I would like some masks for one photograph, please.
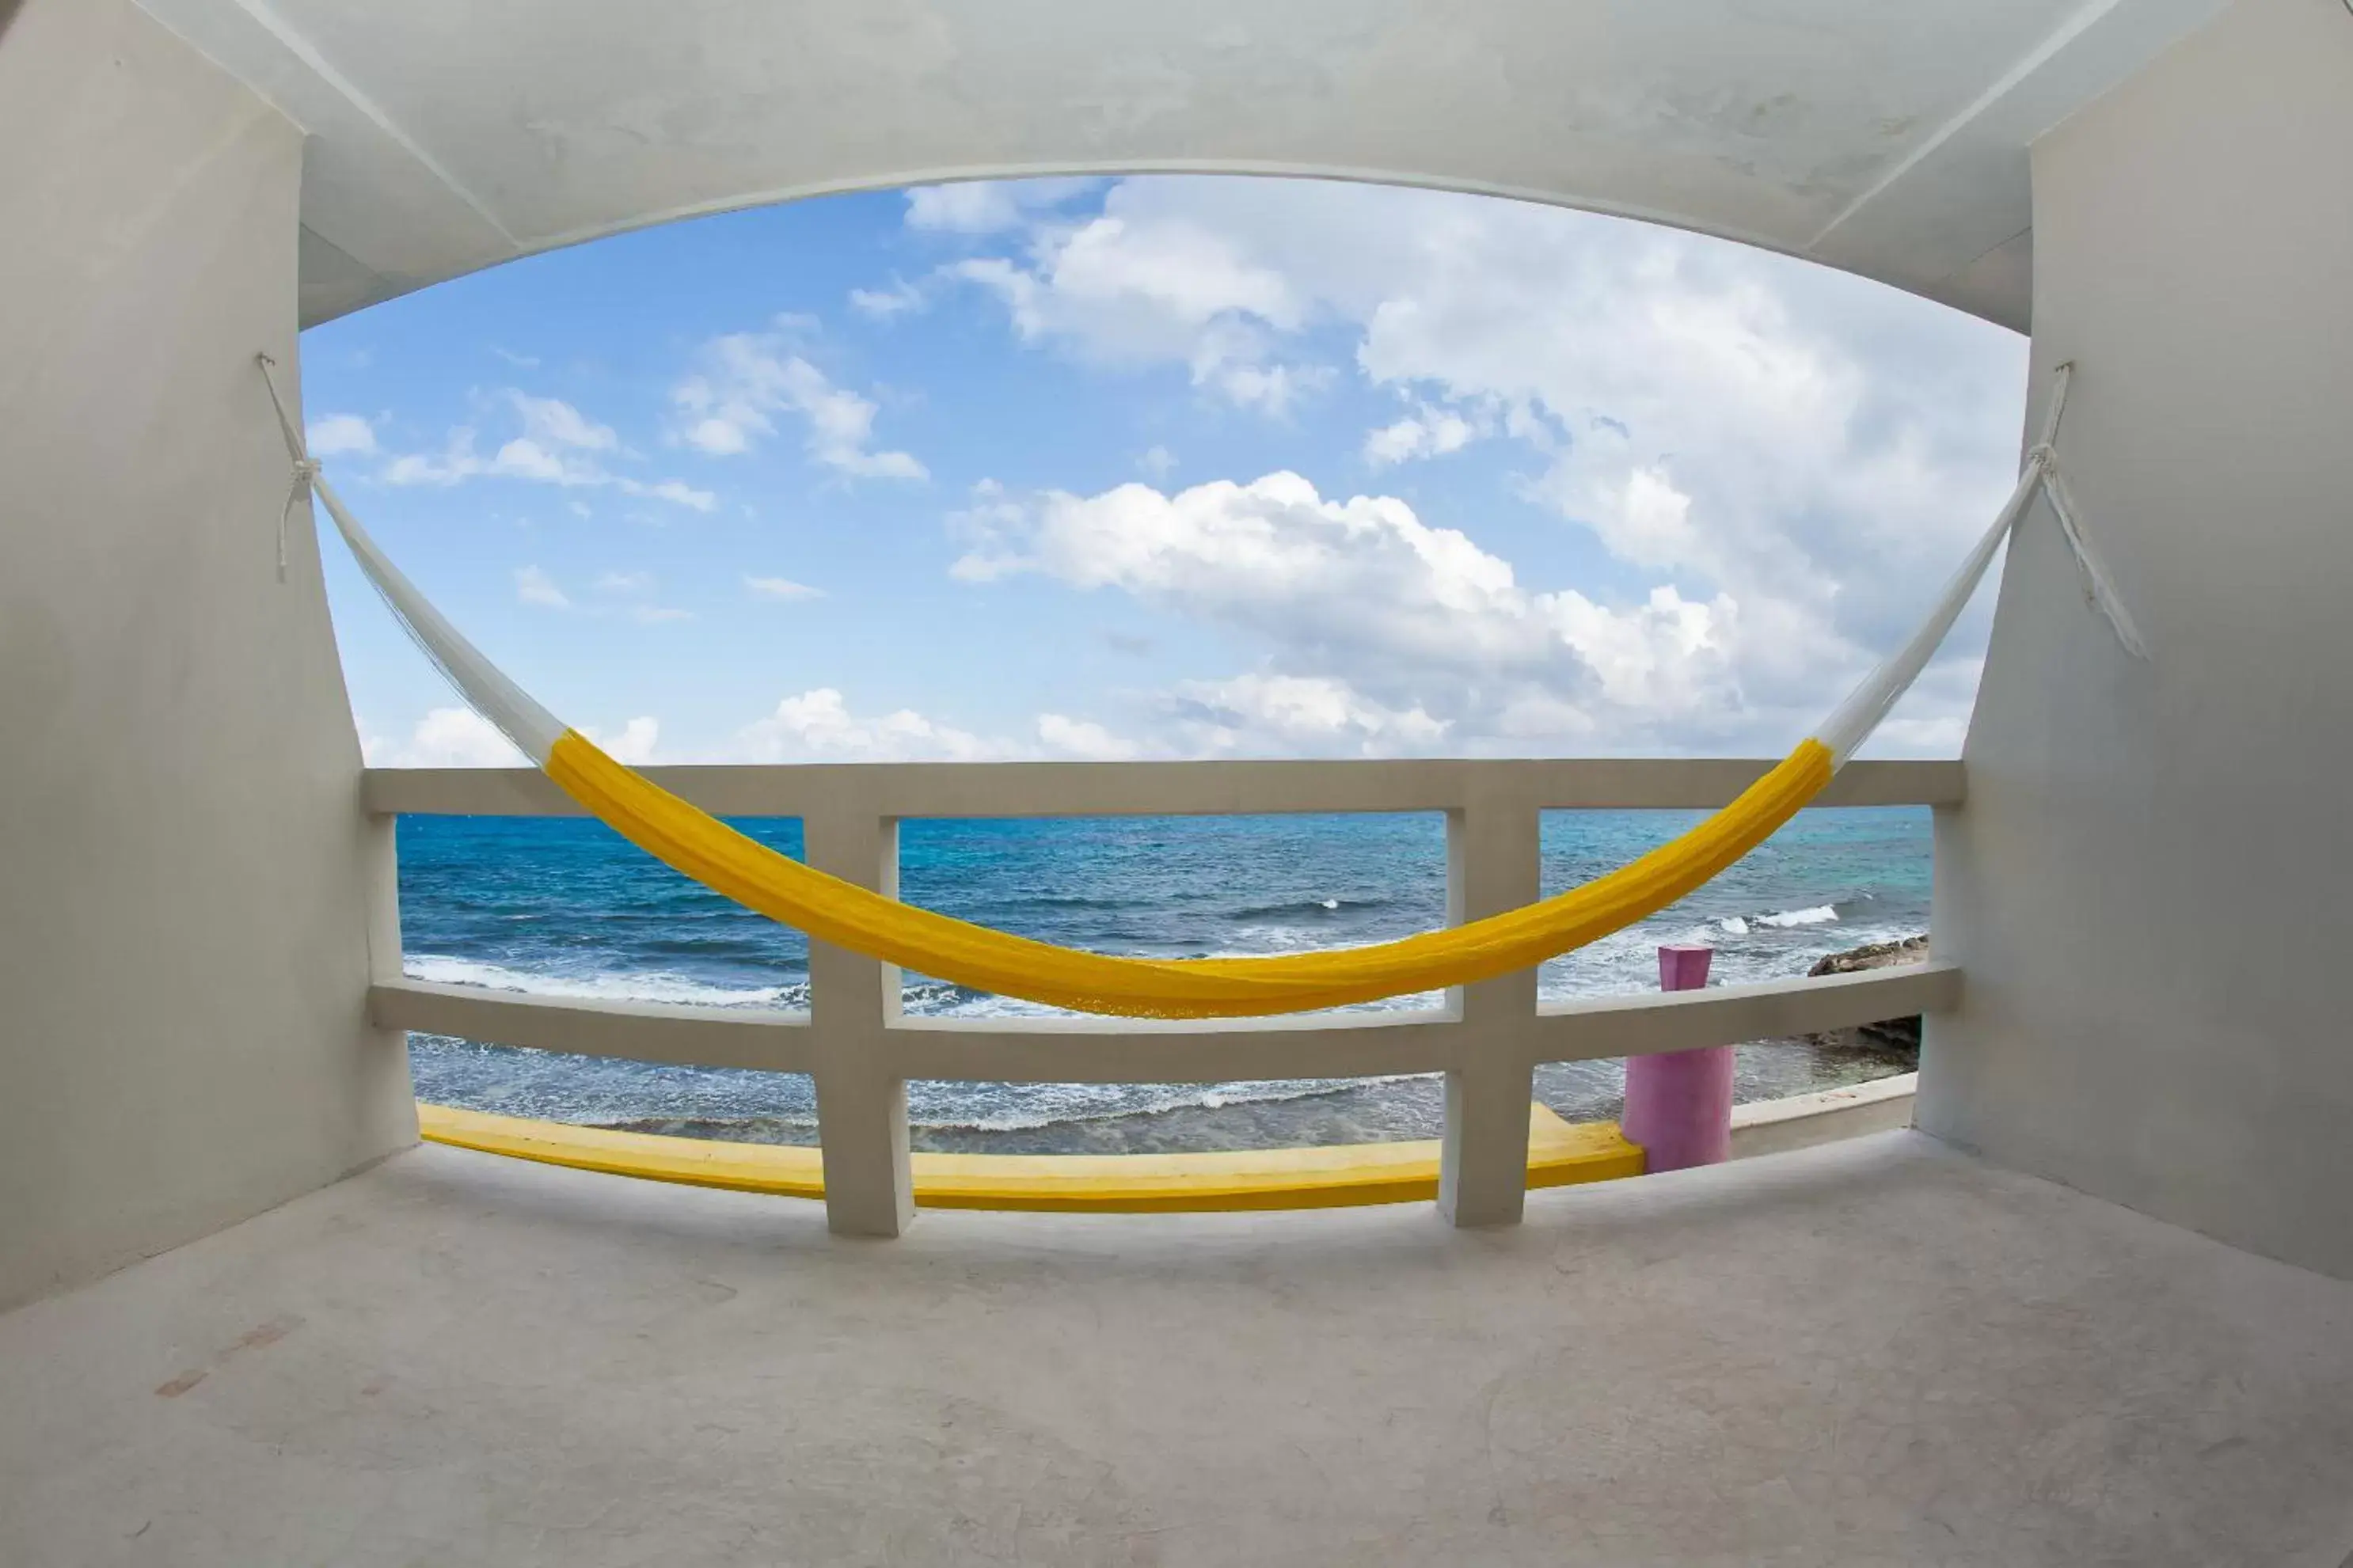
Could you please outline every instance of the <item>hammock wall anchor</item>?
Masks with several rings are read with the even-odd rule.
[[[292,501],[314,492],[388,609],[462,697],[586,811],[664,863],[728,898],[827,942],[954,984],[1090,1013],[1160,1017],[1253,1016],[1307,1011],[1465,984],[1529,967],[1633,924],[1701,887],[1772,834],[1820,792],[1910,688],[1951,628],[2001,545],[2039,494],[2047,496],[2094,605],[2129,652],[2146,658],[2145,646],[2083,535],[2079,512],[2063,488],[2053,446],[2073,367],[2060,366],[2042,440],[2030,450],[2010,498],[1950,579],[1918,629],[1783,761],[1731,804],[1676,839],[1582,887],[1500,915],[1372,946],[1262,958],[1165,960],[1110,956],[1044,943],[922,910],[821,872],[761,845],[618,763],[542,707],[466,640],[390,562],[327,482],[278,393],[268,355],[257,355],[293,463]]]

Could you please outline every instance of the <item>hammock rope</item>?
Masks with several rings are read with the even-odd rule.
[[[2008,502],[1949,580],[1917,631],[1859,686],[1819,730],[1735,801],[1674,840],[1584,886],[1502,914],[1379,944],[1273,957],[1164,960],[1111,956],[1046,943],[916,908],[808,867],[753,840],[612,758],[531,699],[455,629],[377,547],[310,458],[276,388],[268,356],[258,356],[289,446],[297,492],[315,492],[368,579],[399,622],[463,698],[585,809],[653,857],[718,893],[824,942],[955,984],[1088,1013],[1153,1017],[1254,1016],[1314,1010],[1472,983],[1519,970],[1605,937],[1675,902],[1734,864],[1816,797],[1907,690],[1947,636],[2000,548],[2039,494],[2048,497],[2093,603],[2130,653],[2146,658],[2146,647],[2082,535],[2079,514],[2058,486],[2054,441],[2072,367],[2061,365],[2042,441],[2031,449]]]

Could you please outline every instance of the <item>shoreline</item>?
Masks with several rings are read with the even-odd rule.
[[[1437,1074],[1342,1082],[1288,1097],[1199,1103],[1006,1127],[913,1122],[910,1128],[911,1148],[924,1152],[997,1154],[1143,1154],[1346,1145],[1439,1137],[1443,1127],[1442,1088]],[[1849,1086],[1916,1070],[1918,1029],[1915,1020],[1894,1020],[1827,1035],[1745,1042],[1737,1047],[1735,1101],[1741,1105]],[[1535,1099],[1572,1123],[1616,1120],[1622,1107],[1623,1063],[1601,1061],[1542,1064],[1535,1069]],[[649,1117],[581,1122],[598,1129],[739,1142],[808,1146],[818,1142],[817,1129],[807,1118],[754,1117],[737,1118]],[[1923,937],[1831,953],[1812,966],[1816,974],[1924,961]]]

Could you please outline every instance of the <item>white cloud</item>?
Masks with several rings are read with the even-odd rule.
[[[678,437],[707,455],[720,457],[744,454],[760,438],[775,434],[775,416],[789,413],[807,421],[807,448],[813,460],[854,478],[926,479],[925,466],[905,451],[875,449],[873,426],[878,409],[872,401],[832,384],[824,373],[794,349],[791,332],[730,333],[707,342],[698,354],[698,369],[674,386],[671,398],[680,420]]]
[[[1247,674],[1222,681],[1186,683],[1167,705],[1177,728],[1194,752],[1304,752],[1381,754],[1434,750],[1446,740],[1449,725],[1419,707],[1393,708],[1370,700],[1336,678]]]
[[[576,605],[546,572],[533,564],[516,569],[514,575],[519,603],[569,611]],[[696,619],[694,613],[687,609],[641,603],[620,605],[590,605],[584,613],[593,616],[618,614],[641,626],[663,625]],[[591,586],[599,595],[635,599],[651,592],[657,584],[650,574],[606,572]]]
[[[575,407],[559,399],[538,397],[510,388],[506,396],[523,419],[525,437],[551,447],[601,451],[614,450],[619,443],[613,429],[586,418]]]
[[[1967,735],[1968,721],[1966,714],[1947,713],[1926,718],[1893,717],[1883,721],[1878,734],[1888,749],[1906,754],[1944,755],[1957,754]]]
[[[1211,387],[1240,406],[1255,408],[1273,417],[1286,416],[1302,398],[1330,384],[1334,377],[1329,366],[1267,365],[1220,361],[1195,367],[1195,384]]]
[[[881,289],[853,288],[849,294],[849,300],[853,309],[871,319],[887,321],[901,314],[922,310],[928,302],[924,292],[916,286],[894,276],[889,288]]]
[[[335,414],[322,416],[308,425],[305,433],[305,444],[311,456],[320,458],[351,455],[371,455],[379,450],[373,425],[363,416],[350,414]]]
[[[1140,222],[1106,213],[1072,226],[1042,228],[1031,241],[1031,267],[990,258],[958,266],[956,274],[996,289],[1005,299],[1024,335],[1086,334],[1096,350],[1136,353],[1162,352],[1164,343],[1190,352],[1195,335],[1217,323],[1237,331],[1250,322],[1286,331],[1303,324],[1309,302],[1282,273],[1250,258],[1225,234],[1181,218]]]
[[[1425,408],[1419,413],[1367,433],[1362,452],[1366,461],[1377,468],[1409,460],[1446,455],[1461,449],[1482,433],[1480,426],[1456,411]]]
[[[1241,633],[1269,652],[1267,670],[1176,691],[1162,709],[1204,749],[1230,751],[1248,742],[1284,749],[1415,751],[1505,736],[1536,740],[1531,716],[1545,712],[1555,738],[1614,732],[1630,741],[1736,727],[1746,708],[1739,667],[1746,619],[1730,595],[1694,601],[1664,584],[1630,604],[1601,604],[1572,589],[1535,592],[1519,584],[1513,566],[1455,530],[1429,525],[1396,497],[1326,500],[1299,475],[1277,472],[1245,486],[1221,480],[1169,495],[1134,482],[1090,498],[1052,491],[1025,501],[987,495],[955,521],[969,547],[952,570],[968,582],[1035,573],[1082,590],[1113,590],[1196,623]]]
[[[1196,385],[1278,416],[1328,380],[1328,367],[1277,360],[1271,345],[1307,324],[1314,304],[1283,272],[1257,259],[1229,233],[1173,212],[1131,214],[1124,184],[1112,191],[1103,214],[1077,224],[1042,223],[1029,235],[1026,262],[1000,257],[976,258],[953,265],[948,273],[997,294],[1023,341],[1055,343],[1090,361],[1116,365],[1141,365],[1173,360],[1186,363]]]
[[[1092,179],[1055,177],[1018,181],[970,181],[941,185],[912,188],[906,192],[906,223],[911,228],[973,235],[990,233],[1018,225],[1035,213],[1064,204],[1097,185]]]
[[[491,465],[475,451],[476,434],[473,428],[462,426],[452,429],[441,455],[413,453],[397,456],[378,476],[384,482],[397,486],[421,485],[453,486],[469,478],[491,471]]]
[[[502,445],[485,471],[504,476],[565,485],[591,485],[604,482],[605,477],[594,464],[557,454],[530,437],[517,437]]]
[[[449,707],[432,710],[417,722],[406,742],[397,743],[372,735],[364,741],[364,756],[368,765],[390,767],[506,767],[525,765],[526,759],[486,720],[469,708]]]
[[[703,512],[714,510],[717,498],[713,492],[697,488],[675,479],[646,483],[623,476],[612,481],[623,493],[640,498],[659,500]]]
[[[1137,468],[1155,481],[1163,480],[1175,468],[1177,460],[1166,447],[1155,444],[1140,456],[1137,461]]]
[[[582,734],[617,761],[631,766],[645,766],[655,762],[659,726],[657,719],[651,716],[639,716],[628,720],[617,733],[608,733],[595,727],[582,726]]]
[[[1114,734],[1099,723],[1050,712],[1039,715],[1035,725],[1039,738],[1050,752],[1074,759],[1130,762],[1145,754],[1145,748],[1138,742]]]
[[[745,761],[763,763],[824,761],[991,761],[1019,754],[1019,749],[941,723],[910,710],[865,718],[852,713],[839,689],[821,687],[783,700],[771,715],[744,727],[737,734],[737,752]]]
[[[473,465],[471,430],[455,431],[440,470],[429,482],[454,483],[475,471],[567,486],[596,486],[615,482],[595,459],[583,454],[614,450],[618,445],[614,430],[584,417],[574,406],[558,399],[536,397],[511,389],[504,395],[522,420],[524,433],[504,443],[487,464]]]
[[[1429,708],[1465,746],[1483,734],[1538,739],[1600,721],[1589,744],[1766,748],[1787,742],[1907,630],[1926,596],[1998,507],[2014,475],[2025,344],[2010,333],[1849,276],[1701,237],[1530,204],[1335,183],[1161,178],[1124,181],[1092,218],[1030,217],[991,255],[959,263],[957,274],[1001,298],[1018,332],[1096,363],[1184,366],[1205,389],[1261,408],[1294,406],[1299,391],[1265,389],[1279,374],[1314,369],[1313,348],[1345,334],[1358,383],[1401,397],[1406,416],[1366,435],[1362,456],[1380,467],[1509,438],[1523,464],[1523,494],[1590,538],[1650,590],[1622,602],[1536,594],[1591,671],[1596,689],[1572,689],[1551,676],[1516,695]],[[1320,654],[1265,616],[1250,623],[1283,674],[1335,679],[1391,708],[1407,689],[1335,603],[1285,605],[1323,632]],[[1889,747],[1939,744],[1968,708],[1969,684],[1936,673],[1970,669],[1986,625],[1980,608],[1923,683],[1926,709],[1887,733]],[[1612,711],[1627,691],[1658,692],[1669,710],[1646,719]],[[1015,553],[1060,573],[1053,530]],[[1203,599],[1185,612],[1236,626],[1240,608]],[[985,547],[964,563],[966,574],[991,570]]]
[[[683,430],[682,439],[708,456],[733,456],[748,451],[750,446],[750,418],[732,419],[716,415],[709,415],[697,419]],[[768,428],[763,420],[761,428]]]
[[[570,600],[543,569],[535,565],[525,565],[513,573],[518,602],[544,607],[565,609],[572,608]]]
[[[1034,742],[983,737],[905,710],[877,716],[855,715],[838,689],[820,688],[784,700],[770,715],[739,731],[733,743],[707,760],[763,763],[813,762],[997,761],[1045,757],[1124,761],[1164,752],[1123,737],[1092,721],[1050,712],[1037,716]],[[435,708],[418,721],[404,742],[362,731],[364,762],[378,767],[516,767],[527,762],[497,730],[469,707]],[[617,760],[634,767],[699,759],[669,754],[660,749],[661,725],[653,715],[628,718],[617,731],[582,724],[581,733]]]
[[[471,426],[453,427],[439,453],[412,453],[396,456],[378,475],[383,482],[397,486],[426,485],[448,488],[482,475],[572,487],[612,487],[632,496],[659,500],[708,512],[715,507],[716,496],[674,479],[652,482],[609,471],[596,454],[622,455],[617,436],[611,427],[593,421],[570,404],[508,389],[501,398],[520,420],[522,433],[507,440],[487,459],[478,451],[478,432]],[[586,517],[587,509],[575,500],[570,509]]]
[[[822,590],[780,576],[763,577],[745,575],[743,580],[745,586],[754,596],[781,601],[797,601],[823,597]]]

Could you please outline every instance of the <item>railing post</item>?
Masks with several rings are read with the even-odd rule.
[[[811,1026],[817,1062],[814,1074],[828,1228],[839,1236],[896,1237],[913,1218],[905,1084],[888,1065],[886,1032],[900,1013],[901,975],[898,967],[812,939],[809,960]],[[803,818],[807,862],[818,869],[894,897],[897,889],[897,822],[844,803],[807,812]]]
[[[1444,1080],[1445,1120],[1439,1198],[1440,1211],[1456,1226],[1516,1224],[1524,1212],[1533,1089],[1533,1059],[1528,1049],[1537,1003],[1537,973],[1531,968],[1460,989],[1461,1049]],[[1504,912],[1535,900],[1541,886],[1540,808],[1535,797],[1504,784],[1474,787],[1462,807],[1448,813],[1449,921],[1453,924]]]
[[[364,812],[363,854],[367,901],[365,928],[371,986],[402,980],[406,969],[400,912],[396,816]],[[364,1069],[371,1081],[360,1102],[378,1108],[391,1124],[383,1131],[384,1141],[396,1147],[416,1141],[417,1110],[406,1030],[380,1028],[370,1023]],[[362,998],[363,1011],[371,1010],[367,998]]]

